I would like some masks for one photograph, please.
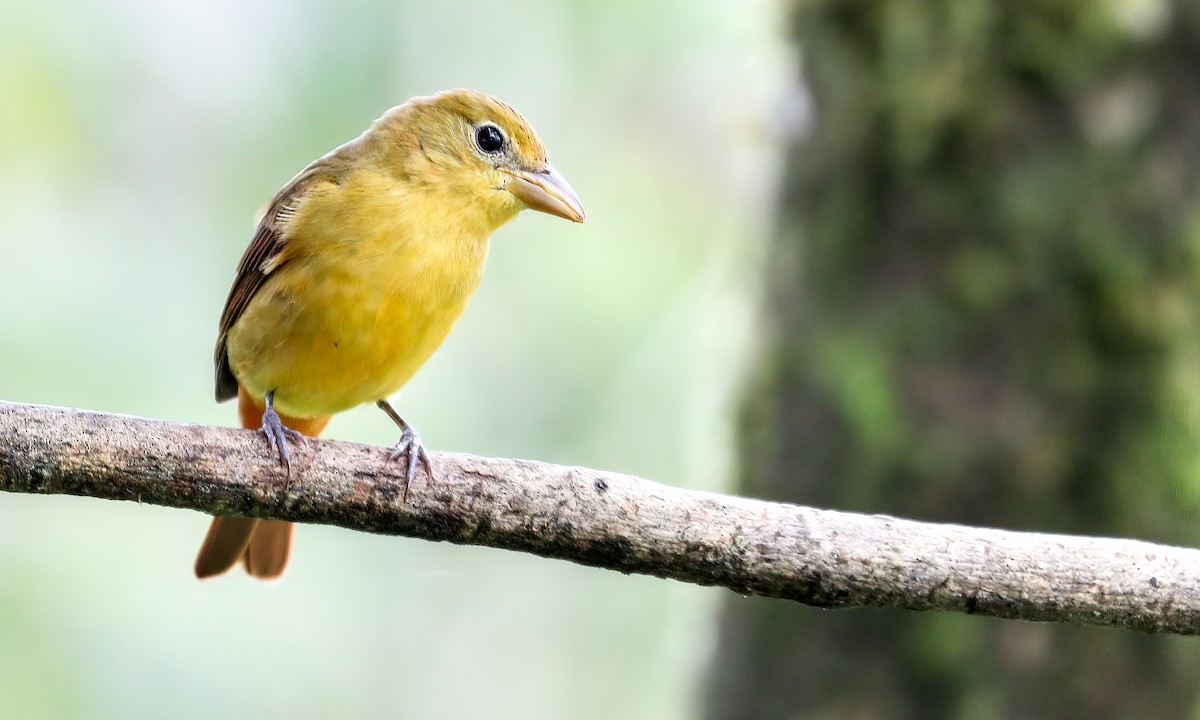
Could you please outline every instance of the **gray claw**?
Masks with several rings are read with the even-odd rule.
[[[307,447],[307,442],[305,437],[297,431],[284,426],[279,416],[273,408],[268,407],[263,414],[261,430],[266,437],[273,452],[277,453],[281,464],[285,468],[290,479],[290,460],[287,441],[291,440]]]
[[[433,475],[431,463],[427,452],[418,434],[410,427],[403,429],[401,437],[389,455],[391,461],[406,460],[406,467],[403,500],[407,501],[410,485],[415,476],[418,462],[422,465],[428,477],[432,479]]]

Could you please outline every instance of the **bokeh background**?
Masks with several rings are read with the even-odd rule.
[[[729,488],[731,395],[752,329],[754,285],[773,173],[771,108],[789,69],[770,2],[379,2],[65,2],[0,4],[0,398],[233,426],[234,406],[213,403],[211,355],[217,319],[257,210],[292,174],[406,98],[462,85],[497,94],[530,117],[586,205],[590,222],[582,227],[544,217],[522,217],[496,234],[484,283],[456,332],[395,402],[433,448],[596,466],[690,487]],[[713,638],[719,591],[613,574],[508,553],[303,526],[288,575],[267,587],[236,574],[201,584],[191,577],[191,562],[209,520],[200,514],[126,503],[9,495],[0,498],[0,717],[17,719],[289,717],[680,718],[692,714]],[[334,419],[329,436],[386,445],[395,441],[392,423],[368,407]]]
[[[813,117],[803,132],[790,134],[766,266],[760,349],[742,401],[740,492],[814,505],[964,524],[1090,535],[1118,535],[1194,547],[1200,544],[1200,37],[1200,5],[1192,0],[1011,0],[797,0],[786,28],[804,60],[801,76]],[[869,610],[830,613],[789,603],[725,598],[705,717],[833,718],[919,720],[1195,720],[1200,717],[1200,644],[1191,639],[1062,625],[1007,622],[956,614]]]
[[[689,487],[937,521],[1200,544],[1200,9],[1193,0],[750,0],[742,2],[287,3],[68,2],[0,6],[0,398],[232,425],[233,407],[212,404],[211,353],[218,314],[257,210],[290,175],[406,97],[462,85],[501,95],[531,118],[589,210],[587,226],[525,216],[496,234],[484,284],[455,334],[396,401],[432,447],[600,467]],[[189,567],[208,520],[194,513],[68,498],[0,496],[0,718],[215,717],[776,718],[922,720],[1200,718],[1200,647],[1190,638],[876,609],[834,612],[499,552],[304,527],[287,578],[267,587],[236,575],[198,584]],[[334,419],[332,437],[390,445],[393,425],[368,407]]]

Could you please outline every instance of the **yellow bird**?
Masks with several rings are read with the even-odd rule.
[[[281,189],[271,201],[239,265],[221,320],[215,355],[217,401],[238,397],[242,427],[260,428],[290,476],[288,441],[319,434],[333,414],[372,401],[402,429],[392,457],[406,462],[405,495],[419,463],[430,473],[429,459],[416,432],[394,410],[386,399],[404,385],[444,340],[480,281],[491,233],[527,207],[582,223],[586,214],[576,194],[548,162],[546,149],[531,126],[516,110],[496,98],[468,90],[454,90],[409,101],[384,113],[365,133],[310,164]],[[235,517],[215,517],[195,562],[199,579],[222,573],[241,560],[249,574],[263,578],[279,577],[288,562],[293,528],[289,522]]]

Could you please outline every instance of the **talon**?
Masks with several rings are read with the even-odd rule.
[[[419,461],[428,475],[432,480],[432,472],[430,460],[418,434],[410,427],[403,431],[400,439],[388,456],[391,461],[406,460],[405,480],[402,500],[407,501],[410,486],[416,475],[417,465]]]
[[[405,482],[402,499],[406,502],[411,484],[416,475],[418,461],[425,470],[427,476],[432,482],[433,476],[431,461],[418,433],[405,421],[398,414],[385,400],[380,400],[376,404],[386,412],[401,429],[402,433],[400,439],[389,454],[389,461],[406,460]]]
[[[277,453],[281,465],[285,467],[288,479],[290,480],[290,459],[287,443],[288,439],[307,447],[307,439],[299,432],[284,425],[273,407],[274,390],[265,396],[265,408],[263,413],[261,431],[266,437],[273,452]]]

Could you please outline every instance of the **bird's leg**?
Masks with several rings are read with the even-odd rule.
[[[273,451],[277,453],[281,464],[285,467],[290,480],[290,462],[287,444],[288,439],[307,445],[305,437],[299,432],[285,426],[273,406],[274,390],[267,392],[265,399],[265,406],[262,416],[261,430],[265,435]]]
[[[395,410],[385,399],[377,401],[377,406],[385,412],[402,431],[401,437],[389,456],[392,461],[406,459],[405,483],[402,500],[407,501],[409,487],[415,475],[418,462],[423,466],[428,477],[432,480],[433,476],[431,462],[418,434]]]

